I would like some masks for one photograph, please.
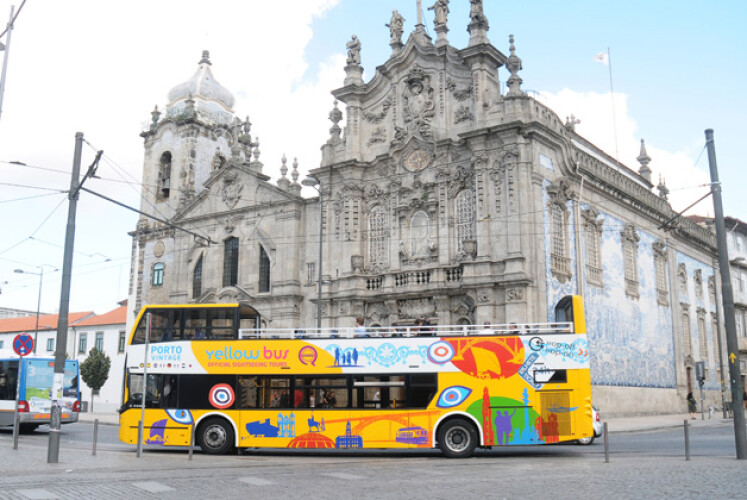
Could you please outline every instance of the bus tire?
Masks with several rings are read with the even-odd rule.
[[[233,427],[225,419],[217,417],[211,417],[204,421],[199,427],[197,438],[197,442],[204,453],[217,455],[222,454],[226,454],[233,449],[234,443],[234,434]]]
[[[23,423],[19,424],[19,433],[24,434],[33,433],[39,426],[39,424],[30,424]]]
[[[465,458],[471,456],[478,442],[478,435],[474,425],[467,420],[460,418],[456,418],[447,421],[439,427],[437,435],[438,445],[444,455],[449,458]]]

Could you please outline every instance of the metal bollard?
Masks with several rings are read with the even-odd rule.
[[[13,449],[16,450],[18,449],[18,443],[20,428],[19,430],[20,424],[20,417],[18,412],[18,408],[16,406],[16,410],[14,414],[13,433]]]
[[[605,463],[609,463],[609,449],[608,428],[608,424],[609,423],[605,422],[603,423],[604,441]]]
[[[92,451],[92,455],[95,456],[96,454],[97,446],[98,432],[99,420],[95,418],[94,423],[93,440]]]
[[[138,426],[138,436],[137,453],[137,457],[140,458],[142,454],[142,446],[144,431],[144,424],[143,420],[140,420]]]
[[[690,424],[688,420],[684,420],[684,425],[685,447],[685,453],[686,461],[690,461],[690,447],[689,430],[689,426]]]
[[[195,427],[194,423],[190,425],[190,439],[188,457],[188,461],[192,461],[193,456],[194,444]]]

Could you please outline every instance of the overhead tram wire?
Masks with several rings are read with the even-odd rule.
[[[17,11],[15,13],[11,22],[9,23],[11,26],[14,25],[18,17],[26,2],[26,0],[23,0]],[[7,32],[7,26],[6,29],[0,33],[0,38],[2,38]]]
[[[80,189],[81,190],[132,211],[162,223],[170,227],[187,233],[213,244],[217,244],[218,243],[208,237],[197,233],[152,215],[129,206],[125,204],[89,189],[81,186]]]
[[[1,255],[18,246],[28,240],[32,238],[51,217],[61,206],[66,200],[67,202],[67,197],[64,197],[58,204],[47,216],[37,228],[27,237],[12,245],[4,250],[0,251],[0,255]]]

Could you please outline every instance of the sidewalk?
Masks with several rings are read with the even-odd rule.
[[[610,433],[623,432],[629,432],[650,430],[674,427],[682,427],[686,420],[694,427],[709,426],[725,424],[733,424],[733,419],[724,419],[722,413],[718,412],[710,420],[707,412],[704,419],[702,421],[700,412],[695,420],[691,419],[689,413],[679,414],[657,415],[626,417],[619,417],[602,420],[608,424],[608,430]]]
[[[701,416],[698,412],[696,420],[691,420],[689,414],[677,414],[624,417],[619,417],[602,420],[608,424],[609,433],[642,431],[673,427],[681,427],[686,419],[693,426],[706,426],[724,424],[733,424],[733,419],[723,419],[722,412],[718,412],[710,420],[706,412],[705,420],[701,420]],[[111,425],[118,425],[118,420],[119,416],[116,412],[96,413],[87,413],[79,413],[79,422],[93,422],[97,418],[100,424]]]

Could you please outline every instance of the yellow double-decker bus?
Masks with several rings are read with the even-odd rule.
[[[120,413],[120,441],[138,444],[138,427],[144,413],[143,444],[189,446],[193,428],[196,442],[205,453],[220,454],[238,448],[438,448],[448,457],[469,457],[476,447],[541,444],[571,441],[593,435],[589,356],[582,300],[577,296],[568,296],[557,305],[555,322],[540,324],[476,325],[330,329],[262,329],[259,314],[250,306],[239,304],[148,305],[140,311],[127,348],[124,400]]]

